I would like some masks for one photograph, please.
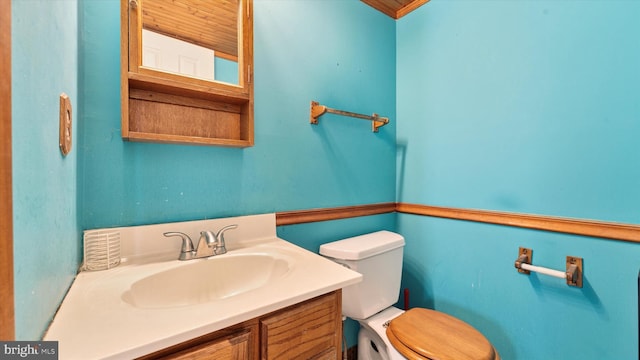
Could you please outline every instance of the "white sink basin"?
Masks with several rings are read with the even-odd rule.
[[[170,308],[195,305],[232,297],[273,283],[290,271],[291,265],[287,259],[273,254],[263,253],[247,253],[238,255],[228,254],[208,258],[186,261],[184,265],[150,275],[133,283],[122,297],[124,301],[138,308],[150,309],[157,308]]]

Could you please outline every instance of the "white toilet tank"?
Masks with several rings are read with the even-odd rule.
[[[320,254],[363,275],[363,281],[359,283],[344,288],[342,297],[343,315],[356,320],[364,319],[396,303],[399,295],[402,269],[403,248],[405,244],[404,238],[400,235],[389,231],[376,232],[320,245]]]

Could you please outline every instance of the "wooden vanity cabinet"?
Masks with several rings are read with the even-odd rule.
[[[143,360],[185,360],[189,359],[242,360],[312,359],[340,359],[342,332],[341,309],[341,289],[241,323],[188,341],[139,358]]]

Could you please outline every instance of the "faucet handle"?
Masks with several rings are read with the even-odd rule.
[[[227,252],[226,247],[224,236],[224,234],[227,230],[231,230],[236,228],[239,226],[236,224],[232,224],[224,227],[217,232],[215,236],[217,240],[217,244],[216,253],[217,255],[224,254]]]
[[[181,232],[166,232],[162,234],[167,237],[179,236],[182,240],[182,246],[180,255],[178,260],[189,260],[193,257],[195,250],[191,239],[188,235]]]
[[[217,246],[217,235],[212,232],[207,230],[208,231],[201,231],[200,234],[200,238],[198,243],[198,247],[199,249],[202,243],[203,247],[205,245],[209,247],[213,247]]]

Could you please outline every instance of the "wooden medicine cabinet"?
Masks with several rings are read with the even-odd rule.
[[[246,147],[254,145],[253,106],[253,0],[121,0],[121,78],[122,136],[125,140],[136,141]]]

